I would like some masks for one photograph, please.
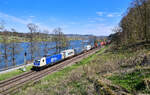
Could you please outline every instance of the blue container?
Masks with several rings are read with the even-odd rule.
[[[46,57],[46,65],[49,65],[59,61],[62,60],[62,55],[61,54],[57,54],[55,55],[51,55],[53,56]]]

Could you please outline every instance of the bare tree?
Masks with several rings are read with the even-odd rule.
[[[3,21],[4,20],[0,21],[0,32],[2,32],[4,30],[5,26],[4,27],[5,22]]]
[[[10,46],[8,37],[7,33],[9,32],[6,30],[4,30],[3,33],[2,38],[2,42],[1,47],[2,51],[0,52],[2,52],[2,56],[4,59],[5,67],[8,68],[8,59],[10,51],[9,48]]]
[[[2,38],[1,43],[1,53],[3,60],[4,58],[5,67],[8,68],[8,63],[9,49],[9,45],[8,32],[5,28],[5,23],[6,22],[2,21],[0,23],[0,29],[2,33],[2,37],[1,40]]]
[[[36,42],[35,35],[38,30],[38,26],[32,23],[29,23],[27,26],[30,31],[29,34],[29,51],[31,55],[31,60],[33,60],[34,56],[34,55],[36,52],[38,47],[35,42]]]
[[[148,32],[148,30],[149,24],[148,24],[150,16],[149,18],[149,14],[150,10],[149,6],[150,0],[136,0],[134,1],[135,7],[137,10],[139,14],[138,16],[140,16],[142,20],[143,23],[142,24],[143,31],[145,40],[146,40],[147,43],[149,39],[148,35],[149,37]]]
[[[49,40],[49,30],[44,30],[43,32],[42,39],[42,43],[44,54],[45,55],[49,54],[48,53],[49,47],[49,42],[48,44]]]
[[[121,39],[120,35],[122,31],[121,27],[116,27],[111,31],[115,32],[115,35],[112,36],[112,42],[113,40],[118,47],[121,43],[120,39],[121,41]]]
[[[18,55],[21,51],[22,49],[17,41],[18,41],[15,34],[16,30],[12,28],[11,30],[12,32],[12,38],[10,44],[10,50],[11,60],[14,67],[16,64],[16,55]]]
[[[69,46],[69,42],[67,38],[63,33],[62,31],[61,33],[61,28],[57,28],[53,30],[53,34],[52,41],[55,43],[56,47],[56,53],[60,53],[61,50],[67,48]]]
[[[97,37],[92,35],[88,37],[89,43],[87,44],[91,44],[91,45],[98,42]]]
[[[61,44],[61,49],[68,49],[70,45],[70,41],[69,40],[65,34],[64,35],[62,31],[61,33],[61,42],[60,46]]]
[[[4,54],[4,51],[3,51],[3,38],[1,37],[2,40],[1,45],[0,45],[1,51],[0,51],[0,62],[1,62],[1,59],[3,57],[4,58],[3,54]],[[4,26],[5,22],[2,20],[2,21],[0,21],[0,32],[3,32],[5,28],[5,26]],[[7,67],[7,64],[5,63],[6,64],[5,66]],[[6,62],[6,61],[5,61]]]

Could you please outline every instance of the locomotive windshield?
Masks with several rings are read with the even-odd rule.
[[[40,60],[35,60],[35,62],[40,62]]]
[[[34,62],[34,66],[39,66],[40,64],[40,60],[35,60]]]
[[[41,57],[40,59],[38,56],[35,60],[35,62],[40,62]]]

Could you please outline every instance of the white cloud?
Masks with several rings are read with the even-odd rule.
[[[103,16],[104,12],[97,12],[95,13],[99,16]]]
[[[28,16],[31,18],[35,18],[35,16]]]
[[[49,26],[44,25],[41,23],[37,22],[33,22],[31,18],[32,17],[32,18],[36,16],[29,16],[30,17],[26,19],[22,19],[18,17],[13,16],[0,12],[0,19],[4,20],[4,22],[5,20],[7,25],[5,26],[9,26],[6,28],[12,28],[12,27],[17,29],[18,30],[23,32],[27,31],[27,29],[26,25],[30,23],[33,23],[39,26],[40,29],[45,30],[43,29],[48,30],[52,31],[54,29],[51,27],[47,27]]]
[[[40,29],[44,30],[48,30],[51,31],[55,28],[47,26],[42,24],[43,23],[36,23],[36,25],[38,25]]]
[[[99,36],[101,35],[106,36],[110,35],[112,32],[112,30],[114,26],[113,25],[99,24],[87,24],[85,28],[84,33],[88,34],[86,33],[93,34]]]
[[[120,17],[121,15],[121,13],[117,12],[113,12],[115,13],[111,13],[107,14],[107,17]]]
[[[88,22],[84,23],[78,22],[72,22],[74,21],[66,22],[65,24],[63,23],[54,23],[59,19],[53,18],[49,19],[51,20],[50,24],[47,24],[50,26],[45,25],[41,22],[34,22],[31,18],[36,16],[30,16],[26,19],[22,19],[18,17],[13,16],[0,12],[0,18],[4,20],[5,20],[7,25],[9,24],[10,26],[8,27],[12,27],[15,28],[20,31],[24,32],[28,32],[28,30],[26,26],[28,23],[32,23],[37,24],[40,28],[41,29],[43,30],[44,29],[51,31],[55,28],[57,27],[61,27],[64,33],[72,34],[70,33],[76,34],[74,33],[82,34],[86,34],[103,35],[108,35],[112,33],[113,24],[111,27],[111,25],[99,24],[97,23],[106,23],[104,22],[100,22],[106,20],[107,18],[100,17],[88,18]],[[108,14],[109,13],[99,12],[98,14],[102,16],[103,15],[107,16]],[[118,15],[119,17],[119,14],[115,13],[113,13],[113,17],[114,15]],[[86,24],[89,22],[94,22],[92,23]],[[66,24],[67,22],[69,24]],[[111,14],[110,12],[109,15],[110,14]],[[59,20],[58,22],[60,22]]]
[[[113,13],[107,12],[97,12],[95,13],[99,16],[110,17],[117,17],[121,16],[122,13],[120,12],[111,12]]]
[[[69,24],[73,25],[78,24],[80,23],[74,22],[70,22]]]
[[[79,34],[83,35],[87,34],[91,35],[90,34],[98,36],[108,36],[113,33],[112,30],[115,25],[100,24],[84,24],[78,27],[68,28],[64,30],[65,33],[72,34]]]
[[[96,17],[94,18],[88,18],[89,22],[98,22],[96,21],[100,22],[106,20],[103,18]]]
[[[11,20],[15,22],[22,23],[20,24],[25,24],[25,25],[32,22],[32,21],[28,19],[29,20],[24,20],[16,17],[14,16],[13,16],[0,12],[0,18],[5,19]]]
[[[108,14],[107,17],[114,17],[114,15],[112,14]]]

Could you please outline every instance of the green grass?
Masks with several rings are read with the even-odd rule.
[[[132,92],[137,91],[147,92],[147,91],[143,85],[142,83],[144,78],[150,78],[150,69],[143,69],[143,67],[137,68],[139,66],[134,66],[136,67],[132,67],[132,69],[136,69],[132,72],[128,73],[114,74],[112,76],[106,77],[110,80],[115,84],[127,89],[128,91],[132,93]],[[135,64],[134,60],[140,57],[139,56],[139,55],[148,53],[150,51],[146,49],[141,49],[143,50],[139,50],[135,52],[136,51],[121,50],[117,52],[109,52],[105,54],[102,55],[107,58],[106,59],[106,60],[115,59],[113,60],[117,59],[117,62],[122,63],[126,63],[124,67],[124,65],[121,65],[121,69],[128,69],[128,67],[131,68],[130,65],[131,64]],[[134,62],[134,63],[130,63],[133,62]]]
[[[27,42],[28,39],[24,37],[12,36],[10,36],[7,38],[9,43],[11,41],[15,38],[16,40],[14,41],[19,42]],[[0,35],[0,42],[2,42],[2,35]]]
[[[24,72],[19,69],[16,70],[2,74],[0,74],[0,81],[5,80],[10,78],[21,74],[24,73]],[[32,67],[33,66],[28,66],[27,69],[27,71],[31,71],[30,70]]]
[[[129,91],[131,92],[136,91],[140,91],[147,92],[147,89],[146,91],[145,87],[143,83],[143,79],[148,78],[150,78],[150,69],[143,69],[139,70],[141,69],[136,69],[135,71],[130,73],[119,75],[115,75],[108,78],[109,79],[115,84],[119,85],[125,88]]]

